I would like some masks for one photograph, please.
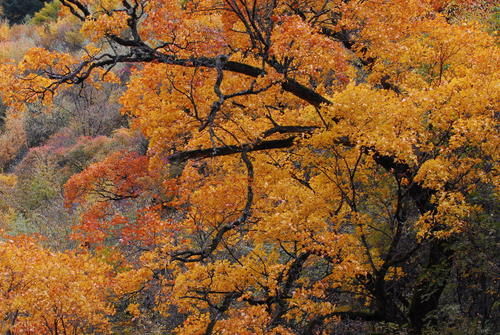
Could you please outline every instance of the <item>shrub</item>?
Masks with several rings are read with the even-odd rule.
[[[43,5],[41,1],[37,0],[0,0],[0,7],[2,8],[3,16],[12,24],[16,24],[21,23],[26,16],[32,15],[41,9]]]
[[[34,15],[30,22],[33,24],[38,25],[49,23],[50,23],[56,20],[60,9],[61,7],[61,3],[57,0],[46,3],[45,3],[44,7]]]

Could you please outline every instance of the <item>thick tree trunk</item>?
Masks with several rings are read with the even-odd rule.
[[[400,324],[405,323],[405,319],[400,309],[396,304],[394,298],[387,294],[387,290],[385,286],[385,280],[380,280],[375,283],[374,292],[375,301],[376,309],[375,315],[379,316],[379,319]]]
[[[451,259],[450,261],[451,252],[447,247],[445,241],[437,240],[431,244],[429,255],[428,262],[424,276],[418,283],[415,288],[408,315],[413,334],[421,334],[424,327],[427,321],[429,314],[437,309],[439,304],[439,300],[449,278],[451,267]]]

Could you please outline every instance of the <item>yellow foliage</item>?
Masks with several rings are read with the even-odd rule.
[[[84,80],[99,88],[104,80],[119,85],[117,66],[128,81],[119,101],[133,128],[148,139],[148,155],[129,167],[121,160],[105,160],[109,177],[105,181],[97,164],[88,168],[92,183],[104,185],[85,198],[96,212],[86,212],[100,219],[125,203],[109,190],[128,184],[126,172],[136,167],[142,177],[146,166],[162,188],[145,201],[134,182],[123,197],[148,210],[144,220],[115,216],[115,224],[153,222],[154,241],[139,255],[129,255],[136,268],[112,276],[110,267],[88,255],[74,252],[51,253],[30,243],[18,251],[9,243],[4,259],[15,258],[22,268],[9,272],[14,263],[4,267],[8,276],[40,283],[15,298],[6,298],[4,321],[17,309],[25,308],[23,319],[40,329],[44,327],[32,306],[45,311],[50,306],[65,317],[76,316],[106,333],[110,327],[105,316],[114,313],[107,296],[136,294],[153,281],[158,286],[157,309],[166,316],[173,306],[187,317],[175,330],[175,334],[205,334],[208,330],[222,334],[295,334],[285,326],[287,322],[305,329],[311,320],[336,320],[336,313],[344,312],[344,291],[365,306],[387,314],[388,287],[405,276],[402,269],[414,268],[419,281],[402,280],[396,284],[406,288],[401,298],[417,293],[417,301],[440,290],[422,293],[419,287],[438,264],[430,264],[422,276],[425,242],[438,247],[441,240],[466,232],[474,215],[482,210],[469,196],[484,183],[496,190],[498,153],[499,52],[496,40],[478,21],[454,23],[445,11],[456,1],[416,0],[368,1],[137,1],[135,7],[125,0],[84,0],[85,10],[80,10],[81,28],[76,37],[89,39],[84,54],[70,54],[38,47],[30,49],[19,64],[4,59],[0,67],[2,100],[20,110],[26,101],[52,103],[52,93]],[[69,313],[51,297],[40,299],[48,291],[61,292],[62,302],[77,307]],[[95,220],[86,227],[106,240],[105,220]],[[92,292],[94,310],[76,296],[80,289]],[[126,310],[138,319],[143,308],[132,302]],[[121,129],[114,136],[127,144],[130,133]],[[83,180],[71,195],[76,200],[87,186]],[[57,261],[80,265],[75,270],[62,266],[56,270]],[[41,275],[41,263],[53,271],[47,279]],[[81,270],[91,274],[96,287],[90,287]],[[31,268],[19,258],[22,253],[29,255]],[[84,212],[83,202],[74,201],[74,205]],[[9,33],[0,27],[0,37]],[[69,273],[77,277],[68,283]]]
[[[95,259],[90,254],[74,252],[51,252],[42,248],[30,240],[17,239],[13,241],[4,239],[1,243],[0,258],[0,274],[3,279],[0,284],[0,314],[3,328],[7,327],[15,333],[22,334],[26,333],[49,334],[56,332],[72,332],[80,334],[93,334],[96,329],[103,333],[109,333],[110,327],[108,316],[114,314],[114,310],[109,301],[109,289],[113,283],[111,270],[109,266]]]

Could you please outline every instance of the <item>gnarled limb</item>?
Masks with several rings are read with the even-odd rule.
[[[229,223],[222,225],[218,230],[216,234],[205,248],[197,251],[189,250],[174,252],[171,256],[173,260],[184,262],[197,262],[205,259],[211,255],[214,250],[218,247],[226,233],[244,224],[249,219],[251,215],[254,196],[252,185],[253,185],[254,173],[253,165],[245,151],[243,151],[241,155],[243,161],[247,169],[247,193],[246,202],[241,214],[237,219]]]

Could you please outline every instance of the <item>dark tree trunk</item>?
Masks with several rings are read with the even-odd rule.
[[[431,243],[426,270],[422,277],[415,287],[408,315],[413,334],[421,334],[423,329],[426,324],[429,314],[438,308],[440,298],[449,278],[451,267],[451,259],[450,261],[451,251],[448,249],[445,241],[438,240]]]

